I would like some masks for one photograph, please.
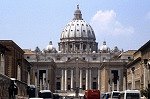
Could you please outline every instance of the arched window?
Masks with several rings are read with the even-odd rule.
[[[76,44],[76,49],[79,50],[79,44]]]

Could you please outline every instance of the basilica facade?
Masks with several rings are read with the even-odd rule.
[[[125,69],[126,63],[132,59],[133,59],[133,53],[136,51],[125,51],[121,50],[116,46],[113,47],[115,48],[109,48],[106,43],[106,41],[104,41],[102,45],[98,47],[98,42],[96,42],[96,37],[94,31],[90,25],[83,19],[81,11],[79,8],[79,5],[77,5],[77,8],[74,13],[74,17],[64,28],[60,36],[60,41],[58,44],[58,51],[53,45],[51,40],[48,45],[42,50],[41,51],[38,47],[33,51],[28,49],[24,50],[25,52],[24,56],[33,66],[34,72],[32,78],[33,76],[35,80],[34,82],[37,87],[39,90],[44,89],[50,89],[57,92],[67,92],[74,91],[78,89],[79,89],[80,92],[84,92],[84,90],[91,89],[98,89],[102,91],[100,92],[106,92],[114,90],[122,90],[126,89],[126,79],[123,78],[125,73]]]

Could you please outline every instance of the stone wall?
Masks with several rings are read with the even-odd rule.
[[[1,74],[0,75],[0,99],[8,99],[9,97],[8,88],[10,84],[10,79],[7,77]]]

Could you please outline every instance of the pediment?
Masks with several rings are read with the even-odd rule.
[[[65,62],[68,63],[78,63],[76,62],[81,63],[86,63],[88,62],[78,57],[74,57],[76,58],[72,58]]]

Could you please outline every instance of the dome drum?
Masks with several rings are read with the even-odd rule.
[[[85,42],[93,42],[93,39],[85,38],[75,38],[77,39],[73,38],[65,38],[60,40],[62,41],[60,42],[76,42],[80,41]]]
[[[88,52],[93,52],[93,51],[97,52],[98,47],[98,43],[94,42],[83,42],[77,41],[79,42],[60,42],[59,45],[59,49],[62,53],[66,53],[71,52],[69,53],[83,52],[81,53]]]

